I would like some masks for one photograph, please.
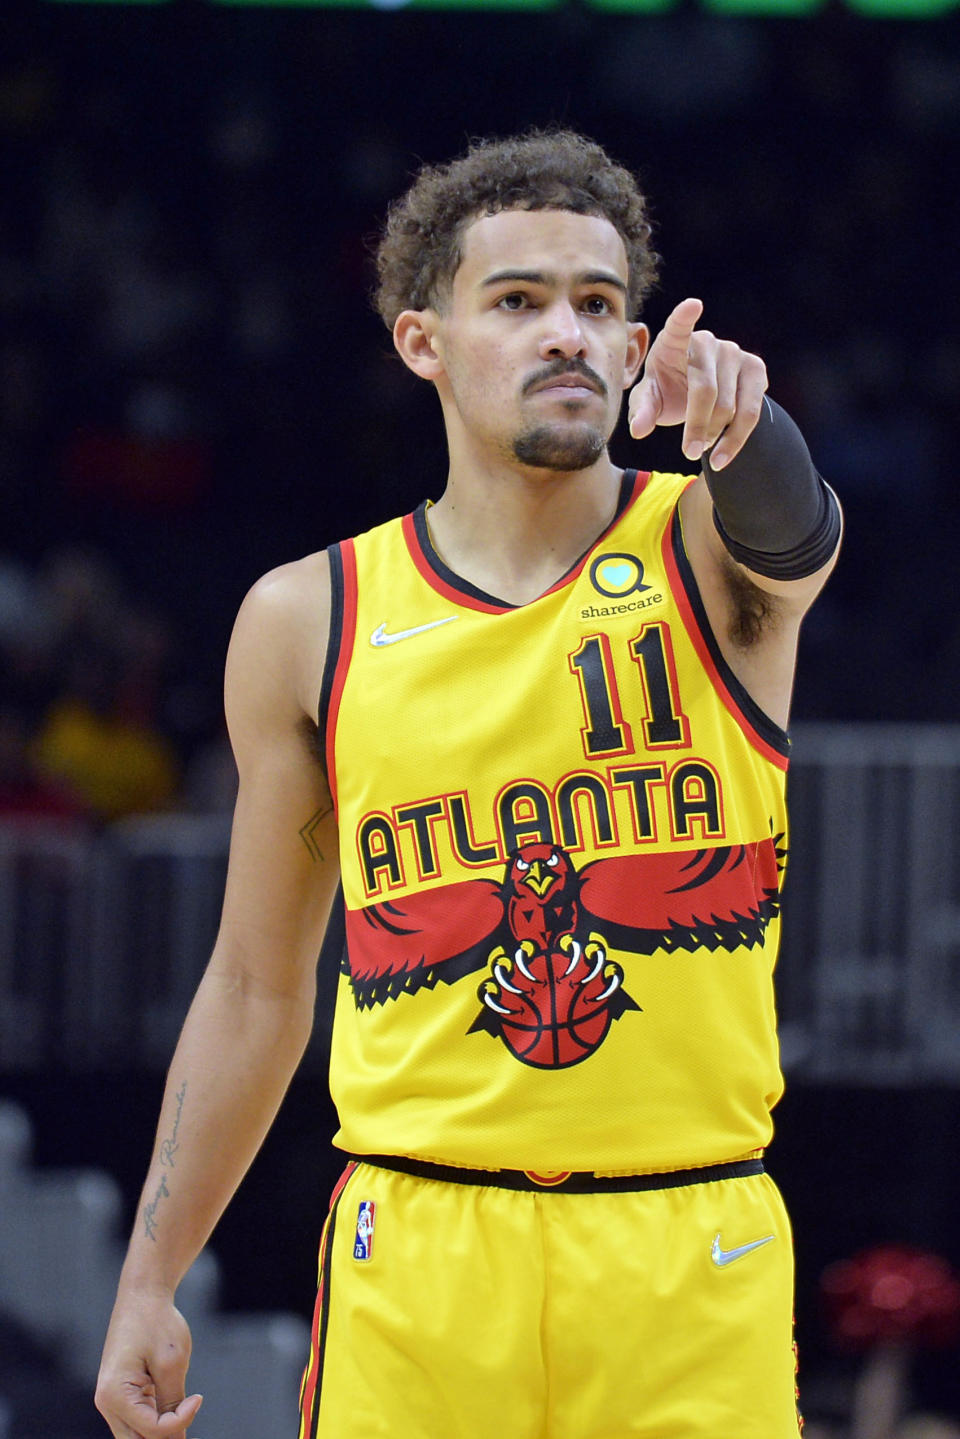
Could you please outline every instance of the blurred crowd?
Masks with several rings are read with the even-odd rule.
[[[665,271],[649,317],[654,328],[684,293],[706,299],[706,324],[765,355],[775,393],[803,425],[818,464],[846,502],[846,558],[805,630],[797,718],[955,720],[960,634],[951,592],[960,527],[951,474],[960,360],[957,287],[948,284],[959,199],[946,179],[960,160],[960,33],[952,20],[900,26],[860,20],[838,7],[810,22],[728,21],[694,9],[632,22],[571,7],[550,17],[221,11],[212,6],[98,7],[15,3],[5,10],[6,46],[0,65],[0,665],[0,810],[82,814],[98,822],[145,808],[229,806],[234,783],[220,718],[220,676],[231,619],[246,588],[263,570],[414,505],[443,486],[443,447],[432,398],[402,371],[368,302],[370,234],[417,161],[455,153],[467,135],[559,121],[590,131],[641,174],[650,191]],[[620,434],[613,448],[620,461],[682,467],[675,436],[658,434],[638,456]]]
[[[9,559],[0,560],[0,654],[4,666],[0,703],[0,815],[37,816],[103,823],[129,815],[178,807],[205,810],[233,807],[235,779],[226,743],[213,737],[216,716],[203,714],[208,696],[185,680],[174,682],[173,629],[165,616],[124,594],[116,573],[100,555],[66,547],[51,551],[36,569]]]
[[[858,1434],[852,1434],[843,1426],[832,1426],[816,1421],[805,1424],[803,1431],[804,1439],[849,1439],[960,1439],[960,1428],[947,1417],[919,1412],[907,1418],[894,1429],[879,1428],[872,1425],[866,1427]]]

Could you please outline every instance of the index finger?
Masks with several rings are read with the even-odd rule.
[[[690,340],[696,325],[703,313],[703,302],[696,298],[688,297],[677,304],[668,316],[656,342],[661,352],[666,352],[675,363],[685,367]]]

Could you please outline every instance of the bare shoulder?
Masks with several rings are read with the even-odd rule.
[[[318,606],[328,620],[330,599],[330,569],[327,551],[320,551],[280,566],[266,573],[257,580],[246,595],[240,613],[251,612],[255,619],[270,623],[272,619],[280,622],[307,621],[311,617],[316,618]]]
[[[329,561],[326,552],[318,552],[265,573],[249,590],[239,610],[227,656],[225,688],[228,721],[233,734],[235,717],[255,724],[287,723],[316,717],[329,631],[331,599]]]

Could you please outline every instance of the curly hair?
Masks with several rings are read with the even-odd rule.
[[[462,257],[463,231],[474,219],[512,209],[559,210],[607,218],[619,232],[628,254],[628,311],[635,316],[656,280],[658,257],[653,250],[646,202],[633,176],[596,143],[570,130],[534,130],[519,136],[475,141],[464,155],[446,164],[422,167],[408,191],[390,207],[376,254],[378,283],[374,296],[375,306],[389,329],[404,309],[442,308]]]

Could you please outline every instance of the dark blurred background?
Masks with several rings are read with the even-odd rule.
[[[30,1117],[37,1173],[66,1165],[104,1168],[121,1189],[127,1226],[147,1160],[166,1059],[215,926],[234,777],[220,715],[223,656],[237,604],[260,573],[440,494],[445,462],[438,406],[398,363],[370,303],[370,246],[385,207],[421,161],[449,158],[471,137],[556,122],[585,130],[640,174],[651,199],[663,279],[645,317],[655,332],[678,298],[702,296],[707,326],[765,356],[773,394],[794,414],[847,511],[844,560],[805,626],[798,681],[794,887],[783,966],[787,1090],[771,1160],[798,1227],[798,1333],[812,1419],[844,1425],[859,1361],[837,1351],[821,1309],[818,1277],[828,1262],[885,1239],[911,1242],[960,1262],[957,1197],[960,1102],[960,855],[952,838],[960,792],[955,459],[960,333],[954,259],[960,218],[960,12],[909,21],[865,17],[836,2],[805,18],[725,16],[691,0],[661,15],[608,14],[579,2],[540,12],[227,8],[197,0],[135,6],[4,1],[0,25],[0,814],[0,1092]],[[226,1308],[311,1310],[315,1245],[333,1178],[322,1028],[266,1148],[216,1235]],[[957,1352],[953,1348],[913,1362],[911,1405],[960,1418]],[[685,468],[674,431],[637,445],[618,433],[614,458],[646,467]]]

